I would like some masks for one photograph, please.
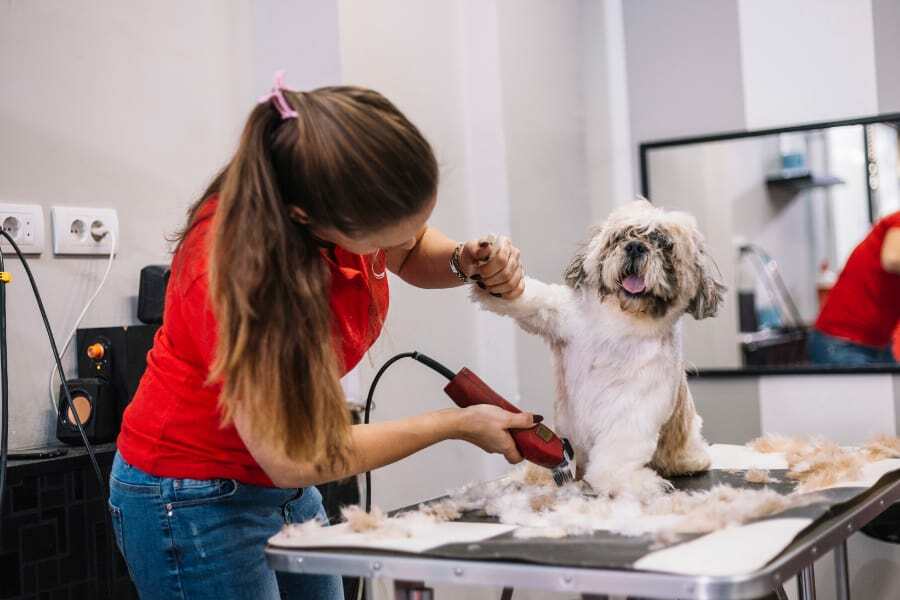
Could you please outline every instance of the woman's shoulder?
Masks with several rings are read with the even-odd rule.
[[[212,241],[212,226],[216,203],[216,198],[211,198],[200,207],[192,223],[182,239],[173,257],[170,284],[175,284],[176,288],[186,290],[198,280],[207,276],[211,241]]]

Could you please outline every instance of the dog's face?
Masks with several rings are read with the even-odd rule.
[[[574,288],[596,289],[602,301],[616,301],[623,312],[654,319],[690,312],[697,319],[714,316],[726,288],[715,277],[715,266],[705,252],[703,239],[697,228],[695,219],[686,213],[665,211],[644,200],[637,200],[615,210],[597,230],[584,248],[576,256],[565,273],[566,282]]]

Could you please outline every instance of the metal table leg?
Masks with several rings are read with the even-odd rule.
[[[798,595],[800,600],[816,600],[815,581],[815,576],[813,563],[802,569],[798,576]]]
[[[834,548],[835,573],[836,579],[836,596],[837,600],[850,600],[850,587],[848,561],[847,541],[846,539]]]
[[[394,582],[395,600],[433,600],[434,596],[432,589],[425,586],[423,581],[414,582],[397,580]]]
[[[783,586],[780,585],[775,588],[774,593],[775,597],[779,600],[788,600],[788,596],[785,591]]]

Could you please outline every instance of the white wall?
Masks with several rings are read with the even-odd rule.
[[[166,235],[180,226],[186,207],[231,152],[244,113],[253,101],[248,79],[250,42],[239,24],[248,17],[246,3],[209,1],[196,3],[162,2],[127,5],[118,2],[74,3],[44,1],[4,3],[0,11],[0,80],[4,81],[0,104],[0,200],[39,204],[45,208],[47,250],[31,262],[59,343],[102,273],[104,259],[53,258],[49,234],[49,206],[59,204],[118,208],[121,229],[120,252],[106,290],[84,321],[85,327],[134,323],[138,271],[143,265],[168,261]],[[43,444],[55,435],[46,388],[50,351],[27,281],[15,260],[7,261],[15,281],[8,288],[12,448]],[[74,358],[66,362],[74,370]]]
[[[53,257],[49,234],[49,207],[58,204],[117,208],[121,230],[120,250],[107,286],[82,324],[86,327],[134,323],[139,268],[147,264],[169,262],[166,237],[181,226],[188,206],[234,150],[246,113],[269,87],[275,68],[288,68],[288,83],[312,87],[340,81],[335,5],[311,0],[220,1],[131,3],[111,2],[73,3],[41,0],[7,3],[0,7],[0,80],[5,81],[0,99],[0,201],[39,204],[45,208],[47,250],[31,262],[59,343],[97,283],[105,265],[103,258]],[[9,260],[15,283],[8,287],[11,411],[11,448],[39,445],[54,441],[55,429],[45,386],[51,357],[40,319],[21,267]],[[73,355],[65,363],[74,372]]]
[[[458,239],[469,239],[483,233],[475,224],[475,204],[469,189],[467,110],[478,110],[474,103],[467,103],[464,86],[470,66],[464,48],[463,3],[383,2],[344,1],[339,3],[343,81],[348,84],[369,86],[388,96],[423,132],[435,148],[441,168],[441,182],[432,224]],[[455,368],[470,365],[477,356],[476,312],[466,299],[464,290],[428,291],[412,289],[393,276],[391,307],[385,331],[361,371],[362,381],[368,386],[373,370],[394,353],[418,349]],[[438,495],[484,472],[486,459],[479,450],[461,442],[446,442],[374,473],[374,502],[390,509]],[[453,406],[443,392],[443,380],[416,363],[402,362],[386,375],[379,387],[373,419],[385,420]],[[501,392],[505,382],[491,381]]]
[[[871,2],[856,0],[795,0],[788,2],[777,0],[738,0],[740,19],[740,43],[747,128],[752,129],[869,115],[878,113],[872,10]]]
[[[879,113],[900,112],[900,79],[896,76],[900,68],[900,4],[893,0],[872,0],[872,6],[879,109]]]
[[[668,138],[856,117],[900,110],[900,87],[896,77],[898,61],[897,45],[900,10],[894,0],[686,0],[678,3],[665,0],[633,0],[623,3],[632,133],[637,142]]]
[[[685,2],[672,2],[668,0],[627,0],[623,4],[632,135],[636,142],[708,132],[739,130],[745,127],[740,59],[740,22],[735,0],[692,0]]]

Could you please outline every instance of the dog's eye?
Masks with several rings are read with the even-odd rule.
[[[654,231],[649,234],[649,239],[657,246],[664,250],[668,250],[672,248],[673,244],[670,238],[664,234],[658,231]]]

